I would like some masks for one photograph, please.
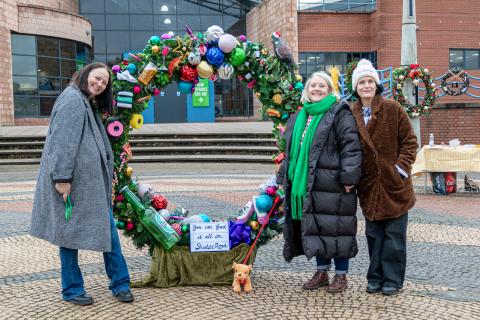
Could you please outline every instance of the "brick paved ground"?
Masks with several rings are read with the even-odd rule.
[[[344,294],[331,295],[322,290],[307,292],[301,291],[301,284],[309,278],[314,270],[314,262],[299,257],[290,264],[284,262],[281,255],[283,240],[279,237],[259,249],[253,272],[254,293],[247,295],[236,296],[229,287],[184,287],[165,289],[151,288],[133,289],[136,301],[129,305],[117,303],[110,295],[101,253],[80,251],[80,260],[87,290],[95,299],[94,306],[78,307],[61,301],[59,291],[60,286],[58,248],[28,235],[36,172],[36,167],[1,167],[0,184],[0,319],[319,319],[480,319],[480,282],[478,268],[480,261],[480,197],[472,194],[441,196],[418,194],[417,206],[411,211],[408,233],[408,263],[405,288],[398,297],[365,294],[365,276],[368,260],[363,220],[359,211],[359,255],[351,261],[348,290]],[[172,203],[219,218],[234,214],[256,191],[257,186],[270,176],[272,166],[256,165],[135,164],[136,174],[166,196]],[[146,251],[135,250],[129,239],[122,237],[122,245],[133,280],[139,280],[148,274],[150,261]],[[417,179],[418,189],[423,191],[423,179]]]

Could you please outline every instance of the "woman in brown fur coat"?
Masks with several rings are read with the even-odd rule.
[[[406,234],[408,219],[408,210],[414,206],[416,200],[414,194],[411,176],[411,166],[415,160],[418,143],[407,114],[397,102],[384,99],[381,95],[382,89],[377,72],[369,61],[364,59],[359,62],[352,75],[352,84],[355,96],[359,98],[353,108],[353,114],[357,123],[363,154],[362,177],[358,187],[360,203],[366,222],[366,234],[370,259],[370,263],[367,275],[368,284],[366,291],[370,293],[381,292],[386,295],[396,295],[403,285],[406,265]]]

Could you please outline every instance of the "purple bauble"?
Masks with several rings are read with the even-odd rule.
[[[240,35],[238,38],[238,40],[242,42],[246,42],[247,39],[245,35]]]
[[[112,72],[116,74],[117,73],[121,71],[121,69],[119,65],[116,65],[112,66]]]

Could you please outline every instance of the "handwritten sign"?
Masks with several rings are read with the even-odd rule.
[[[228,222],[214,222],[192,223],[190,225],[190,246],[191,252],[220,251],[230,251],[229,238],[229,231]]]

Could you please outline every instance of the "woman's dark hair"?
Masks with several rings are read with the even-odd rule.
[[[78,87],[85,96],[89,98],[88,81],[88,77],[91,71],[98,68],[103,68],[108,72],[109,76],[108,82],[106,86],[104,91],[100,94],[92,98],[93,101],[92,106],[97,112],[107,113],[111,115],[113,114],[112,93],[112,81],[109,68],[105,64],[101,63],[91,63],[76,72],[72,77],[70,83]]]
[[[376,88],[377,86],[376,90],[375,95],[379,95],[383,93],[384,89],[383,85],[377,85]],[[360,97],[355,89],[354,91],[351,95],[358,99],[360,98]]]

